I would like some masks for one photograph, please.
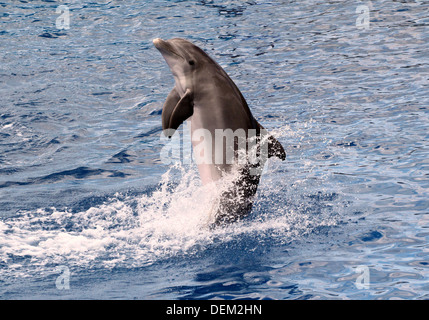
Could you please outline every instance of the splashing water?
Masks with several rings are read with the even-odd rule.
[[[313,209],[309,201],[302,201],[308,194],[304,181],[298,182],[293,174],[284,172],[282,161],[270,160],[266,166],[256,197],[252,213],[246,218],[236,223],[211,230],[208,227],[209,215],[214,199],[222,191],[214,190],[220,186],[208,185],[202,187],[196,167],[175,163],[163,174],[158,187],[138,195],[128,195],[116,194],[101,204],[76,213],[72,208],[42,208],[28,212],[21,212],[16,216],[0,221],[0,276],[26,277],[58,264],[88,269],[121,267],[130,268],[149,265],[161,260],[181,255],[192,255],[200,253],[209,248],[236,241],[240,241],[248,236],[260,241],[267,238],[272,243],[284,244],[304,236],[318,227],[335,225],[339,217],[325,201],[322,206],[320,200],[314,200],[317,194],[310,197],[315,201]],[[295,135],[288,126],[274,131],[275,136]],[[327,202],[340,202],[334,194]]]

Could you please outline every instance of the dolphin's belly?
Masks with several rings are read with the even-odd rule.
[[[205,185],[220,180],[222,176],[222,172],[228,172],[232,169],[231,165],[226,166],[222,166],[210,164],[198,164],[198,169],[202,183]]]
[[[230,135],[241,135],[243,142],[246,138],[247,132],[247,121],[233,114],[226,117],[220,113],[206,111],[202,112],[195,107],[194,113],[191,119],[191,137],[194,154],[194,158],[197,164],[202,182],[206,184],[220,179],[224,173],[230,172],[236,163],[232,157],[239,146],[233,144],[234,138]],[[230,153],[226,155],[228,147]],[[244,153],[246,147],[244,144]]]

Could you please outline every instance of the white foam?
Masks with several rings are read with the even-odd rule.
[[[336,224],[332,216],[320,214],[316,216],[299,210],[299,194],[287,194],[291,184],[287,178],[278,174],[279,162],[270,162],[259,188],[253,216],[249,218],[226,227],[209,230],[210,213],[215,193],[213,189],[220,185],[201,186],[196,168],[174,165],[163,175],[159,187],[152,193],[132,197],[114,196],[104,203],[76,213],[68,209],[50,208],[27,212],[23,212],[18,216],[0,221],[0,260],[8,265],[8,268],[0,268],[0,276],[27,276],[48,265],[57,264],[87,268],[111,268],[116,266],[131,267],[148,265],[163,259],[183,254],[192,255],[211,246],[237,239],[245,235],[268,237],[272,240],[286,243],[303,235],[310,231],[316,226]]]

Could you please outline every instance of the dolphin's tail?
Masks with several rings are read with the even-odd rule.
[[[220,194],[215,208],[214,222],[211,227],[215,227],[221,225],[225,225],[234,222],[243,218],[251,212],[255,194],[256,194],[260,178],[260,174],[252,174],[254,167],[259,165],[255,165],[247,164],[239,169],[235,179],[233,179],[232,183],[227,184],[225,189]]]

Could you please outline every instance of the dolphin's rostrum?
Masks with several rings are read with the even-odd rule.
[[[191,121],[191,133],[192,137],[203,129],[207,134],[204,139],[192,140],[193,148],[206,152],[216,145],[214,141],[207,141],[214,138],[220,130],[231,132],[244,132],[246,142],[256,138],[260,162],[250,161],[243,163],[232,163],[226,160],[227,148],[233,148],[236,155],[250,152],[249,148],[232,139],[232,145],[226,145],[215,149],[210,156],[212,161],[203,161],[197,162],[199,171],[203,184],[219,181],[225,175],[236,169],[239,173],[236,178],[226,190],[222,192],[215,210],[215,225],[236,220],[248,214],[252,208],[253,199],[259,183],[261,172],[267,158],[274,156],[284,160],[286,155],[282,145],[261,126],[253,116],[243,96],[235,84],[221,67],[201,49],[187,40],[176,38],[165,41],[158,38],[152,41],[166,61],[175,79],[175,85],[167,97],[162,110],[162,126],[166,135],[171,136],[176,129],[189,117]],[[210,142],[210,148],[205,149],[200,147]],[[266,150],[264,158],[263,150]]]

